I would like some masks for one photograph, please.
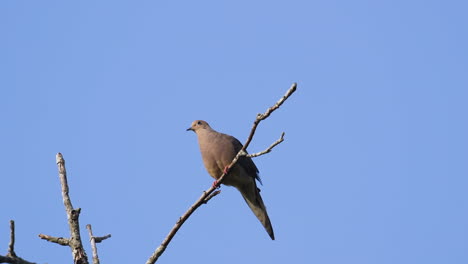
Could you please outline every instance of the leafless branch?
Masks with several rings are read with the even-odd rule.
[[[260,152],[246,155],[247,157],[251,157],[251,158],[260,156],[268,153],[271,152],[272,149],[279,144],[284,141],[284,137],[285,133],[284,132],[280,135],[282,136],[265,150]]]
[[[102,241],[107,239],[111,237],[111,234],[108,234],[108,235],[100,237],[94,237],[96,243],[101,243]]]
[[[10,220],[10,240],[8,252],[8,255],[12,257],[16,257],[16,255],[14,251],[15,235],[15,224],[13,220]]]
[[[86,227],[88,230],[89,235],[92,249],[93,259],[93,264],[99,264],[100,262],[98,257],[96,243],[99,243],[106,239],[111,237],[111,235],[109,234],[103,237],[97,237],[93,236],[92,229],[91,225],[89,223]]]
[[[71,241],[67,238],[59,237],[55,237],[42,234],[37,235],[42,239],[54,243],[64,246],[69,246],[70,242]]]
[[[85,226],[88,230],[92,250],[93,260],[93,264],[98,264],[100,263],[97,252],[96,242],[94,237],[92,233],[92,228],[90,224],[89,224]]]
[[[35,264],[35,263],[27,261],[17,256],[15,252],[14,253],[15,235],[15,224],[13,220],[10,220],[10,242],[8,248],[8,252],[6,256],[1,256],[0,254],[0,263],[21,264]]]
[[[275,105],[266,110],[266,112],[262,114],[258,114],[255,120],[252,128],[246,142],[245,143],[242,148],[237,154],[225,171],[218,180],[216,185],[214,185],[203,193],[199,199],[181,216],[169,233],[158,248],[156,249],[147,261],[146,264],[154,264],[163,253],[177,232],[184,223],[198,207],[207,202],[208,197],[212,198],[211,194],[218,188],[223,181],[230,168],[237,162],[240,157],[246,155],[246,150],[252,140],[255,133],[257,127],[260,122],[270,116],[270,114],[281,106],[284,102],[287,99],[294,93],[297,87],[297,83],[293,83],[291,87],[281,99],[277,101]]]
[[[221,193],[221,190],[216,190],[216,191],[212,193],[207,197],[205,198],[204,202],[205,204],[210,200],[217,195]]]
[[[37,263],[30,262],[23,259],[19,257],[15,257],[3,256],[0,255],[0,263],[20,264],[35,264]]]
[[[79,220],[80,208],[75,209],[73,208],[69,194],[69,189],[67,181],[67,175],[65,167],[65,161],[61,153],[56,154],[56,163],[57,163],[62,190],[62,195],[63,201],[67,215],[70,232],[70,238],[57,238],[41,234],[39,237],[48,241],[60,244],[61,245],[66,245],[70,247],[72,251],[73,259],[75,264],[89,264],[88,259],[85,251],[82,244],[80,233]]]

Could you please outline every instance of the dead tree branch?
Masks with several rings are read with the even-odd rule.
[[[266,112],[262,114],[258,114],[255,120],[252,128],[246,142],[245,143],[242,148],[237,154],[225,171],[217,181],[217,185],[215,185],[203,192],[200,198],[180,217],[174,226],[170,231],[159,247],[155,250],[151,256],[147,261],[146,264],[154,264],[163,253],[177,232],[187,219],[192,215],[195,210],[203,204],[207,203],[209,199],[210,199],[216,195],[211,195],[220,185],[223,181],[225,177],[229,172],[229,170],[238,160],[242,156],[247,155],[246,150],[252,140],[255,133],[257,127],[259,123],[269,117],[271,113],[280,107],[284,102],[287,99],[296,91],[297,85],[296,83],[293,83],[291,87],[281,99],[277,101],[275,105],[266,110]],[[283,134],[278,143],[275,143],[266,150],[269,152],[275,146],[282,142]]]
[[[37,235],[42,239],[54,243],[64,246],[69,246],[70,244],[70,240],[67,238],[59,237],[55,237],[42,234]]]
[[[98,264],[100,263],[97,252],[96,241],[92,233],[92,228],[90,224],[86,225],[86,227],[88,230],[92,250],[93,260],[93,264]]]
[[[92,228],[90,224],[89,224],[85,226],[88,230],[89,235],[92,249],[93,259],[93,264],[99,264],[100,262],[98,257],[96,243],[99,243],[106,239],[111,237],[111,235],[109,234],[105,236],[101,237],[95,237],[92,232]]]
[[[67,215],[70,232],[70,238],[58,238],[40,234],[39,237],[48,241],[56,243],[61,245],[65,245],[70,247],[72,251],[73,259],[75,264],[89,264],[88,259],[81,240],[79,224],[79,216],[81,209],[79,208],[75,209],[73,208],[69,194],[69,189],[67,181],[67,175],[65,167],[65,161],[61,153],[56,154],[56,162],[58,167],[60,182],[61,182],[62,192],[63,201]]]
[[[108,234],[108,235],[100,237],[94,237],[96,243],[101,243],[102,241],[111,237],[111,234]]]
[[[285,133],[284,132],[280,135],[282,136],[265,150],[260,152],[246,155],[247,157],[251,157],[251,158],[260,156],[268,153],[271,152],[272,149],[279,144],[284,141],[284,137]]]
[[[10,240],[8,252],[8,255],[12,257],[16,257],[16,255],[14,251],[15,235],[15,224],[13,220],[10,220]]]
[[[21,264],[35,264],[35,263],[27,261],[17,256],[14,250],[15,238],[15,224],[13,220],[10,220],[10,242],[8,248],[8,252],[5,257],[0,255],[0,263]]]

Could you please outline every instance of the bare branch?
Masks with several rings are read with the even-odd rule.
[[[88,233],[89,233],[92,250],[93,258],[93,264],[99,264],[100,262],[98,257],[96,243],[98,243],[112,236],[109,234],[103,237],[97,237],[93,236],[92,229],[91,225],[89,224],[85,227],[88,229]]]
[[[14,251],[15,235],[15,224],[13,220],[10,220],[10,241],[9,245],[8,252],[7,256],[14,257],[12,258],[17,257]]]
[[[247,147],[248,147],[252,140],[255,133],[257,127],[260,122],[270,116],[270,114],[281,106],[284,102],[287,99],[296,91],[297,85],[296,83],[293,83],[289,90],[286,93],[281,99],[277,101],[275,105],[266,110],[267,111],[263,114],[257,114],[256,120],[254,122],[253,126],[247,139],[241,150],[239,151],[231,163],[228,167],[228,168],[218,180],[217,182],[217,186],[213,186],[215,187],[219,187],[227,173],[228,173],[230,168],[235,164],[240,157],[241,156],[245,155]]]
[[[90,224],[87,224],[86,227],[88,230],[92,250],[93,260],[93,264],[99,264],[100,262],[98,257],[96,244],[95,239],[92,233],[92,229]]]
[[[17,263],[14,258],[9,257],[5,256],[1,256],[0,254],[0,263],[13,263],[11,264]]]
[[[67,215],[70,232],[70,239],[62,238],[55,238],[50,236],[44,235],[38,235],[43,239],[62,245],[66,245],[70,246],[75,264],[89,264],[88,259],[85,251],[82,244],[80,233],[79,220],[80,208],[75,209],[73,208],[69,194],[69,189],[67,181],[67,175],[65,167],[65,161],[61,153],[56,154],[56,163],[57,163],[62,190],[62,195],[63,201]]]
[[[0,254],[0,263],[20,264],[35,264],[37,263],[30,262],[23,259],[19,257],[15,257],[1,256]]]
[[[69,194],[69,189],[68,184],[67,175],[65,167],[65,160],[63,159],[63,155],[59,152],[56,156],[56,162],[58,167],[59,173],[60,183],[61,181],[62,192],[63,202],[68,216],[70,216],[71,212],[73,208]]]
[[[204,202],[205,204],[211,199],[217,195],[221,193],[221,190],[218,190],[214,192],[209,195],[209,196],[205,198]]]
[[[246,142],[245,143],[242,148],[237,154],[225,171],[217,181],[217,184],[208,189],[209,190],[204,191],[201,197],[181,216],[169,233],[158,248],[154,251],[150,258],[147,260],[146,264],[154,264],[163,253],[177,232],[184,223],[198,207],[208,202],[208,200],[216,195],[211,195],[220,185],[223,181],[230,168],[237,162],[240,157],[246,155],[246,150],[252,140],[255,133],[257,127],[260,122],[270,116],[270,114],[281,106],[284,102],[287,99],[294,93],[297,87],[297,83],[293,83],[290,88],[283,97],[278,100],[275,105],[266,110],[265,114],[258,114]],[[208,199],[206,198],[211,197]]]
[[[67,238],[59,237],[55,237],[42,234],[37,235],[42,239],[54,243],[64,246],[69,246],[70,242],[71,241]]]
[[[252,128],[249,136],[242,150],[240,151],[245,151],[253,138],[254,135],[257,127],[260,122],[270,116],[270,114],[281,106],[284,102],[286,100],[295,92],[297,87],[297,83],[293,83],[291,87],[290,88],[281,99],[277,101],[275,105],[266,110],[267,111],[263,114],[257,114],[257,117]]]
[[[15,252],[14,253],[15,235],[15,224],[13,220],[10,220],[10,242],[8,248],[8,252],[6,256],[1,256],[0,254],[0,263],[22,264],[35,264],[35,263],[27,261],[17,256]]]
[[[260,156],[268,153],[271,152],[272,149],[279,144],[284,141],[284,137],[285,133],[284,132],[280,135],[282,136],[265,150],[260,152],[246,155],[247,157],[251,157],[251,158]]]
[[[108,234],[108,235],[100,237],[94,237],[96,243],[100,243],[105,240],[111,237],[111,234]]]
[[[207,200],[206,200],[215,189],[215,187],[211,187],[211,188],[204,192],[200,198],[181,216],[169,233],[158,248],[154,251],[151,257],[147,260],[146,264],[154,264],[162,253],[163,253],[172,239],[183,224],[198,207],[207,202]]]

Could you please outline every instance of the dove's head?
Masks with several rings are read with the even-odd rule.
[[[211,128],[207,122],[202,120],[194,120],[191,125],[187,130],[188,131],[194,131],[196,133],[204,129],[212,130],[211,129]]]

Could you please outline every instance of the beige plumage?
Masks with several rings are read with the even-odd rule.
[[[210,127],[208,123],[202,120],[195,120],[187,130],[192,130],[197,134],[199,145],[205,167],[210,175],[217,180],[222,175],[224,170],[231,162],[242,147],[242,144],[235,138],[229,135],[217,132]],[[230,169],[229,173],[224,179],[223,184],[233,186],[239,190],[248,205],[262,224],[273,241],[274,239],[274,232],[264,204],[255,180],[261,181],[258,175],[258,170],[251,158],[247,157],[241,157],[235,165]]]

